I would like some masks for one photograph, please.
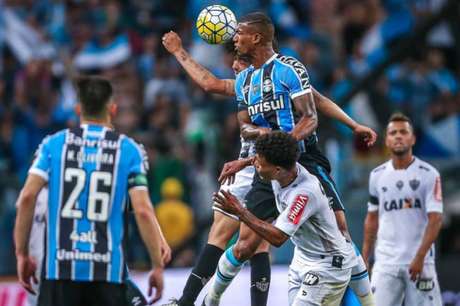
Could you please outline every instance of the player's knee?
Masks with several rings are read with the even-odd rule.
[[[270,243],[264,240],[263,240],[259,245],[256,250],[255,252],[256,254],[259,253],[268,253],[270,248]]]
[[[245,240],[241,240],[233,247],[234,254],[237,260],[241,261],[245,261],[249,259],[254,254],[256,250],[258,245],[253,243],[250,242],[252,241]]]

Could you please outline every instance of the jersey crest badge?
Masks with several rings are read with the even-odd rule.
[[[409,183],[410,186],[413,191],[416,191],[420,185],[420,181],[416,179],[412,179],[414,180],[410,180]]]

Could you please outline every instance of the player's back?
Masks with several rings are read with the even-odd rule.
[[[122,283],[127,276],[123,246],[125,235],[126,202],[128,188],[135,184],[144,188],[146,184],[145,174],[144,155],[142,148],[129,138],[110,129],[99,125],[84,125],[76,128],[64,130],[46,138],[39,149],[37,157],[30,171],[45,178],[49,184],[48,223],[46,238],[46,255],[44,259],[44,275],[47,280],[103,281]],[[133,180],[145,180],[137,183]]]

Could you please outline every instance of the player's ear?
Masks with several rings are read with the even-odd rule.
[[[253,42],[254,44],[258,44],[261,43],[262,39],[263,39],[261,34],[257,33],[255,33],[253,37]]]
[[[74,110],[77,115],[77,116],[81,116],[81,104],[79,103],[77,103],[74,108]]]
[[[118,109],[117,104],[116,104],[112,102],[108,104],[108,109],[109,113],[112,118],[116,116]]]

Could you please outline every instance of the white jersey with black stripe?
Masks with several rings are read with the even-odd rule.
[[[379,223],[375,253],[376,261],[382,264],[391,264],[398,265],[411,263],[422,241],[428,221],[428,213],[432,212],[443,213],[443,208],[440,173],[431,165],[415,157],[413,161],[406,169],[395,169],[391,160],[376,168],[371,172],[369,180],[369,189],[370,197],[368,205],[368,211],[378,211]],[[435,256],[433,244],[425,259],[425,263],[434,263]]]

